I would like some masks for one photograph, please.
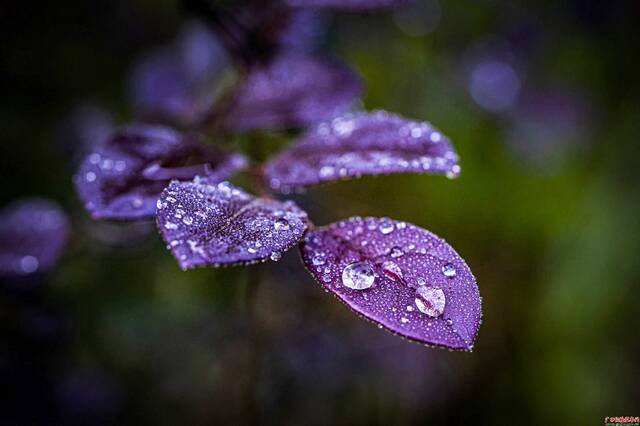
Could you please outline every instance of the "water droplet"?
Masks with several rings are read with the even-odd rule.
[[[289,230],[290,226],[288,221],[287,220],[283,218],[278,218],[274,223],[274,227],[276,231],[284,231]]]
[[[452,263],[447,263],[442,267],[442,271],[445,276],[449,278],[451,278],[455,277],[457,272],[455,267]]]
[[[359,290],[367,289],[371,287],[375,280],[375,273],[371,265],[367,262],[357,262],[347,265],[342,272],[342,281],[345,286],[352,289]]]
[[[380,224],[378,228],[381,233],[387,235],[385,234],[389,234],[394,231],[395,227],[392,221],[385,221]]]
[[[458,165],[453,165],[446,173],[446,177],[450,179],[453,179],[458,178],[461,172],[461,167]]]
[[[174,223],[170,222],[166,222],[165,224],[165,228],[169,230],[174,230],[178,229],[178,225]]]
[[[401,320],[402,323],[405,324],[409,322],[409,319],[405,317],[402,317]]]
[[[247,250],[250,254],[254,254],[258,251],[255,248],[251,247],[250,246]]]
[[[184,218],[182,220],[185,225],[191,225],[193,222],[193,218],[190,216],[184,216]]]
[[[334,167],[330,166],[324,166],[320,168],[319,172],[319,176],[322,178],[326,178],[331,177],[334,175],[335,171]]]
[[[323,275],[322,280],[326,283],[332,282],[331,281],[331,276],[329,275]]]
[[[402,281],[403,277],[403,273],[399,266],[394,262],[390,261],[386,261],[381,265],[384,275],[397,282]]]
[[[26,273],[26,274],[35,272],[38,268],[39,266],[39,262],[37,258],[33,256],[29,255],[25,256],[20,259],[20,269],[22,273]]]
[[[313,265],[317,266],[322,265],[325,263],[325,259],[326,257],[325,253],[320,252],[313,254],[312,261]]]
[[[282,255],[280,252],[277,252],[275,251],[270,254],[270,259],[274,261],[277,261],[281,259]]]
[[[90,171],[91,172],[87,172],[85,176],[85,180],[88,182],[93,182],[95,181],[97,177],[95,173]]]
[[[404,255],[405,254],[403,250],[401,248],[397,247],[393,247],[390,251],[390,254],[392,258],[398,258]]]
[[[418,286],[422,286],[426,285],[426,279],[422,277],[419,277],[417,280],[417,282]]]
[[[441,289],[433,287],[428,287],[420,286],[416,291],[419,297],[415,297],[415,303],[419,311],[433,317],[439,317],[444,311],[446,300],[444,293]]]

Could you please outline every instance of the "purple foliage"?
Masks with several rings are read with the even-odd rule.
[[[50,201],[42,199],[28,199],[13,203],[0,212],[0,276],[16,276],[48,271],[54,267],[61,256],[69,234],[69,226],[67,217],[58,205]]]
[[[295,7],[326,8],[342,10],[351,10],[355,11],[362,10],[369,10],[390,8],[408,4],[415,0],[286,0],[288,4]]]
[[[362,92],[362,84],[358,77],[344,64],[336,60],[298,54],[286,54],[265,65],[257,65],[240,85],[235,98],[225,115],[225,126],[231,130],[242,131],[264,128],[300,127],[341,114],[352,107]]]
[[[115,134],[103,145],[87,156],[74,180],[79,194],[94,219],[134,220],[152,218],[155,214],[157,197],[172,179],[190,179],[197,175],[203,175],[214,181],[222,181],[246,166],[246,159],[240,154],[225,154],[216,148],[201,144],[197,137],[183,134],[167,127],[137,124],[130,126]]]
[[[357,313],[396,334],[426,344],[455,349],[471,350],[481,321],[481,300],[475,279],[465,262],[445,241],[428,231],[413,225],[384,218],[366,218],[354,217],[313,231],[307,234],[301,247],[302,256],[305,264],[313,276],[322,286]]]
[[[133,220],[155,218],[158,229],[182,270],[206,266],[240,265],[280,259],[283,253],[302,240],[300,248],[305,265],[320,284],[357,313],[396,334],[421,343],[453,349],[471,350],[481,321],[481,301],[475,279],[463,259],[444,240],[417,226],[384,218],[353,218],[305,233],[310,225],[306,213],[293,202],[254,196],[224,181],[248,164],[241,154],[230,154],[202,144],[198,133],[182,133],[165,126],[134,124],[114,134],[87,156],[74,179],[79,194],[94,219]],[[132,77],[132,97],[136,111],[144,117],[168,119],[197,131],[228,134],[264,129],[297,129],[312,125],[293,145],[271,159],[262,169],[254,168],[252,175],[275,191],[288,192],[318,184],[368,175],[399,173],[430,173],[456,177],[460,172],[458,157],[448,138],[428,123],[411,120],[383,111],[349,113],[357,104],[364,88],[358,76],[341,61],[310,54],[325,23],[318,9],[366,10],[402,5],[409,0],[285,0],[281,2],[247,2],[231,8],[204,0],[186,0],[186,9],[205,18],[240,70],[235,87],[217,101],[216,83],[226,58],[211,32],[194,23],[187,26],[178,44],[150,55],[139,64]],[[46,256],[22,248],[11,262],[12,271],[25,272],[54,263]],[[13,255],[12,239],[14,226],[0,229],[5,252]]]
[[[445,174],[450,177],[456,177],[460,171],[458,157],[448,139],[439,131],[427,123],[408,120],[394,114],[379,112],[348,114],[320,124],[302,136],[300,140],[270,161],[265,168],[265,176],[271,188],[283,192],[316,184],[357,177],[364,175],[376,175],[393,173],[426,173]]]
[[[180,36],[173,45],[149,53],[140,60],[133,70],[130,83],[130,94],[134,108],[139,116],[167,119],[180,123],[193,123],[200,119],[213,105],[216,95],[215,85],[221,72],[226,64],[226,54],[212,33],[200,23],[194,21],[185,25]]]
[[[318,40],[326,28],[327,20],[326,15],[318,11],[303,9],[298,10],[293,10],[289,12],[289,19],[285,28],[279,35],[279,46],[282,51],[293,50],[301,52],[308,52],[313,50],[318,43]]]
[[[257,198],[226,182],[216,183],[204,178],[196,177],[193,181],[187,182],[174,181],[164,190],[158,203],[157,222],[158,228],[183,270],[210,265],[216,266],[254,263],[268,259],[279,260],[283,252],[298,242],[307,228],[307,215],[292,202],[284,202],[263,198]]]

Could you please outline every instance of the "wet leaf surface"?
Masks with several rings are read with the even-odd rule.
[[[331,293],[361,316],[398,335],[421,343],[453,349],[471,350],[481,322],[481,300],[474,276],[462,258],[445,241],[428,231],[414,225],[385,218],[366,218],[354,217],[313,231],[307,234],[301,246],[303,261],[310,272],[326,291]]]

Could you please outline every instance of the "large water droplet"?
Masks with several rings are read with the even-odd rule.
[[[445,276],[449,278],[451,278],[455,277],[457,272],[455,267],[452,263],[447,263],[442,267],[442,271]]]
[[[439,317],[444,311],[446,300],[444,293],[441,289],[438,288],[421,286],[417,288],[416,292],[419,297],[415,297],[415,303],[419,311],[433,317]]]
[[[287,220],[283,218],[278,218],[274,223],[274,227],[276,231],[284,231],[289,230],[290,226],[288,221]]]
[[[401,269],[395,262],[389,261],[385,261],[381,266],[384,275],[397,282],[402,281],[403,277],[403,273]]]
[[[345,267],[342,273],[342,281],[345,286],[352,289],[359,290],[367,289],[371,287],[375,280],[375,273],[371,265],[367,262],[356,262],[350,264]]]

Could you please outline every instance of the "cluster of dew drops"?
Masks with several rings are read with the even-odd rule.
[[[429,286],[425,278],[419,277],[417,281],[416,296],[414,300],[415,306],[420,312],[434,318],[441,316],[444,311],[446,303],[446,296],[441,288]],[[343,269],[341,275],[342,284],[349,289],[360,291],[365,291],[373,286],[377,275],[370,261],[357,261],[348,264]],[[385,276],[398,283],[403,283],[403,273],[400,267],[393,261],[387,260],[380,265]],[[393,232],[396,228],[401,229],[407,227],[405,222],[394,223],[390,221],[383,221],[376,227],[384,236]],[[310,260],[320,271],[326,260],[326,255],[322,252],[315,252]],[[455,266],[450,263],[445,263],[441,269],[442,274],[449,279],[455,278],[457,272]],[[389,252],[392,258],[402,257],[405,253],[400,247],[393,247]],[[331,275],[325,274],[322,279],[326,283],[331,282]],[[406,311],[413,312],[415,307],[408,305]],[[408,319],[404,317],[400,321],[407,323]],[[325,270],[328,274],[331,270]]]

